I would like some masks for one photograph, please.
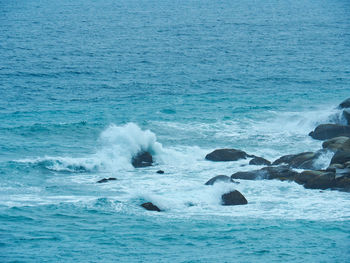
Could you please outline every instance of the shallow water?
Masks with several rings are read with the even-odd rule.
[[[338,103],[350,96],[349,7],[347,1],[247,1],[234,3],[223,1],[64,1],[57,3],[46,1],[0,1],[0,258],[2,262],[220,262],[345,262],[350,260],[350,194],[345,192],[310,190],[291,182],[238,180],[240,184],[219,184],[204,186],[205,182],[213,176],[261,168],[248,165],[249,159],[236,162],[214,163],[204,160],[205,155],[217,147],[232,147],[273,160],[283,155],[321,149],[322,142],[311,139],[308,134],[317,124],[334,121]],[[241,191],[250,203],[245,206],[224,207],[220,205],[220,195],[232,189]],[[151,150],[157,165],[148,168],[134,169],[129,159],[140,150]],[[138,206],[145,201],[151,201],[165,211],[161,213],[147,212]],[[327,152],[316,164],[321,168],[327,167],[332,154]],[[119,179],[105,184],[95,184],[99,179],[113,177]],[[155,173],[160,169],[166,172],[162,175]]]

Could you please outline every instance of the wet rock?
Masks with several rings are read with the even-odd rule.
[[[322,146],[324,149],[328,149],[332,151],[342,150],[349,151],[350,151],[350,139],[349,137],[341,136],[340,137],[336,137],[325,141],[326,142],[323,142]]]
[[[294,178],[298,173],[292,170],[287,166],[283,165],[285,166],[269,167],[265,167],[259,170],[250,171],[246,172],[238,172],[231,175],[231,178],[234,179],[257,180],[267,179],[271,180],[273,179],[286,180],[294,180]]]
[[[146,202],[148,203],[144,203],[140,205],[147,210],[151,211],[155,211],[159,212],[163,211],[161,210],[156,206],[152,203],[150,202]]]
[[[299,184],[303,184],[302,185],[315,178],[328,172],[330,172],[335,173],[332,171],[323,171],[311,170],[307,170],[309,171],[304,171],[296,175],[294,181]]]
[[[343,169],[346,167],[342,164],[338,164],[336,163],[334,164],[330,164],[329,166],[326,170],[330,171],[334,171],[335,173],[336,169]]]
[[[330,139],[335,137],[344,136],[350,137],[350,127],[349,125],[331,124],[322,124],[318,126],[317,126],[315,130],[309,133],[309,137],[310,136],[315,139],[319,140],[323,140]]]
[[[281,181],[288,180],[294,180],[295,177],[298,173],[287,166],[285,166],[281,165],[283,166],[270,167],[266,167],[261,169],[261,171],[266,172],[267,176],[267,177],[269,180],[276,179],[283,180]]]
[[[309,170],[311,171],[304,171],[296,176],[295,178],[295,182],[304,185],[305,188],[312,189],[321,189],[323,190],[335,187],[336,183],[335,176],[335,172],[327,170],[313,170],[315,171]]]
[[[340,104],[338,107],[341,108],[350,108],[350,98],[349,98],[345,100],[341,103]]]
[[[251,161],[250,159],[249,165],[271,165],[271,162],[261,157],[256,157],[258,156],[254,157]]]
[[[257,170],[252,170],[254,171],[238,172],[237,172],[231,175],[231,179],[236,179],[253,180],[257,180],[268,179],[267,176],[268,176],[266,172],[265,171]]]
[[[244,205],[248,203],[248,202],[246,199],[239,191],[235,190],[228,193],[223,194],[222,197],[222,205],[226,205],[224,206],[231,205]]]
[[[118,179],[112,177],[108,178],[104,178],[96,182],[99,183],[105,183],[109,181],[113,181]]]
[[[153,157],[152,156],[149,152],[145,151],[138,153],[137,155],[132,158],[132,165],[136,168],[152,166],[153,161]]]
[[[335,188],[337,188],[337,189],[350,192],[350,169],[345,169],[342,171],[337,171],[335,179]]]
[[[304,185],[305,188],[312,189],[320,189],[324,190],[326,189],[333,188],[335,185],[335,173],[331,172],[324,172],[317,176],[315,176],[309,179]]]
[[[286,155],[281,157],[275,161],[274,160],[273,165],[277,165],[282,164],[284,163],[289,165],[290,167],[300,169],[313,169],[314,167],[314,160],[318,158],[321,153],[306,152],[293,155]]]
[[[341,151],[341,150],[336,152],[331,160],[331,165],[334,164],[340,164],[344,165],[346,163],[350,161],[350,152],[348,151]]]
[[[226,182],[230,183],[235,182],[228,176],[223,175],[219,175],[217,176],[216,176],[212,178],[205,183],[205,185],[212,185],[216,183],[217,182]]]
[[[164,174],[164,171],[163,170],[159,170],[155,173],[162,174]]]
[[[218,149],[206,155],[205,159],[212,161],[236,161],[241,159],[245,159],[250,156],[245,152],[240,150],[234,149]]]

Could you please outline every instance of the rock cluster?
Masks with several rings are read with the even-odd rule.
[[[213,185],[218,182],[227,183],[240,183],[234,181],[234,179],[255,180],[271,180],[275,179],[285,181],[293,181],[309,189],[332,189],[350,192],[350,98],[342,102],[338,107],[342,111],[341,114],[342,123],[334,123],[320,124],[308,135],[317,140],[325,140],[322,145],[322,149],[315,152],[304,152],[295,154],[291,154],[282,156],[273,162],[257,156],[248,154],[241,150],[232,148],[216,149],[205,156],[206,160],[217,162],[224,162],[235,161],[250,158],[249,165],[262,165],[267,166],[257,170],[236,172],[230,176],[222,175],[216,176],[207,181],[204,185]],[[225,206],[230,205],[244,205],[248,203],[247,199],[236,189],[221,195],[221,204]],[[146,151],[142,151],[132,158],[132,165],[137,168],[142,167],[152,166],[153,162],[152,155]],[[321,155],[328,151],[334,152],[334,154],[327,169],[322,170],[317,167],[316,162]],[[141,205],[144,208],[151,211],[162,211],[152,203],[148,202]],[[116,178],[98,180],[99,184]],[[302,169],[305,171],[299,172],[292,169]],[[156,173],[163,174],[161,169]]]
[[[217,161],[236,161],[241,159],[252,158],[249,163],[252,165],[265,165],[268,166],[257,170],[238,172],[231,175],[231,180],[222,176],[218,176],[211,179],[205,184],[211,184],[218,180],[230,182],[234,179],[255,180],[269,180],[273,179],[293,181],[304,186],[305,188],[316,189],[335,189],[345,191],[350,191],[350,98],[340,104],[338,108],[342,110],[341,115],[347,124],[322,124],[316,127],[309,135],[313,138],[319,140],[325,140],[322,146],[323,148],[316,152],[306,152],[295,154],[286,155],[279,158],[272,163],[263,158],[248,154],[241,150],[233,149],[219,149],[212,152],[206,156],[206,160]],[[333,151],[334,155],[331,160],[329,167],[325,170],[321,170],[317,167],[316,162],[321,155],[328,151]],[[305,169],[301,173],[292,169]]]

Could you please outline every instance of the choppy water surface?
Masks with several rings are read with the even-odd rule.
[[[248,166],[249,160],[225,163],[213,163],[204,160],[205,155],[217,147],[232,147],[273,160],[285,154],[319,150],[321,142],[313,140],[307,135],[317,124],[333,120],[337,104],[350,95],[350,7],[348,1],[160,1],[64,1],[54,3],[50,1],[0,1],[0,258],[2,262],[304,262],[345,262],[350,260],[350,194],[345,192],[309,190],[292,182],[241,180],[239,185],[221,183],[205,187],[205,182],[213,176],[260,168]],[[220,205],[220,195],[234,188],[243,193],[250,203],[245,206],[224,207]],[[141,149],[151,150],[156,160],[156,166],[140,169],[133,168],[129,159]],[[162,213],[148,212],[138,205],[149,200],[163,209]],[[319,167],[327,167],[332,155],[323,155]],[[97,185],[99,179],[113,177],[119,180]],[[155,173],[160,169],[166,172],[162,175]]]

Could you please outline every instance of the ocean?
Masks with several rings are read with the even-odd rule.
[[[239,184],[219,183],[209,186],[203,184],[212,177],[257,169],[263,166],[248,166],[249,158],[233,162],[212,162],[205,159],[205,155],[217,148],[236,148],[272,161],[283,155],[321,149],[322,142],[307,136],[318,124],[330,122],[339,111],[336,106],[350,95],[350,6],[347,0],[245,1],[194,0],[158,1],[67,0],[57,1],[0,1],[0,262],[350,262],[350,193],[338,191],[306,189],[294,182],[271,180],[237,180]],[[224,206],[220,204],[222,194],[233,189],[240,191],[248,201],[248,205]],[[134,168],[130,159],[142,150],[149,150],[156,161],[152,167]],[[143,202],[151,202],[161,208],[162,212],[147,211],[140,206]],[[319,161],[320,167],[327,168],[333,154],[325,154]],[[118,179],[99,184],[98,180],[110,177]]]

